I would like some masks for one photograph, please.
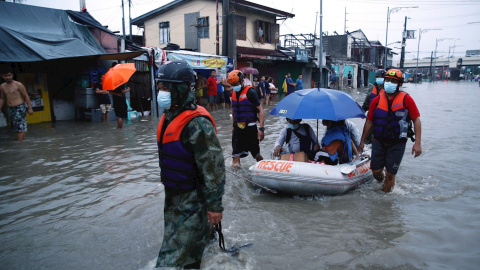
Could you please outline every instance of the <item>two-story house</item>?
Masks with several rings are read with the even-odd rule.
[[[270,75],[276,79],[280,71],[278,62],[292,63],[293,58],[276,49],[280,41],[280,29],[279,22],[295,16],[293,14],[244,0],[227,1],[215,0],[177,0],[131,20],[132,24],[144,29],[145,46],[165,48],[173,48],[172,44],[176,44],[179,48],[208,54],[228,56],[234,60],[235,68],[250,66],[257,68],[261,74]]]

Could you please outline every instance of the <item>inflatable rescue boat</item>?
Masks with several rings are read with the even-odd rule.
[[[259,186],[263,186],[281,193],[304,195],[341,195],[373,179],[373,175],[370,166],[370,159],[369,155],[362,155],[361,157],[354,160],[350,163],[335,165],[329,165],[305,162],[282,160],[262,160],[253,165],[249,169],[252,177],[252,181]]]

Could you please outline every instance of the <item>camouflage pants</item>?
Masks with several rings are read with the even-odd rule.
[[[166,187],[165,192],[164,221],[164,236],[161,249],[158,256],[156,267],[181,267],[201,260],[205,248],[209,242],[211,227],[207,221],[207,209],[198,197],[196,191],[178,192]]]
[[[27,124],[26,117],[27,107],[25,104],[21,104],[13,107],[8,107],[8,113],[12,129],[16,132],[27,132]]]

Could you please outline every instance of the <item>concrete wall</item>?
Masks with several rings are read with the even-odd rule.
[[[252,47],[261,49],[276,50],[276,43],[268,43],[266,42],[263,44],[257,41],[257,36],[256,21],[261,20],[272,24],[276,24],[275,17],[270,18],[256,14],[249,13],[242,11],[237,11],[237,15],[246,17],[246,40],[236,40],[237,46],[244,47]]]
[[[199,52],[210,54],[216,54],[216,48],[215,44],[216,34],[216,4],[214,1],[197,0],[193,1],[189,1],[178,6],[175,9],[167,11],[149,20],[145,21],[145,42],[146,46],[158,47],[162,48],[168,44],[160,44],[159,37],[159,22],[170,22],[170,43],[178,44],[181,48],[185,48],[185,31],[184,14],[199,12],[201,17],[209,17],[209,39],[200,39]],[[221,54],[222,30],[222,5],[219,3],[219,18],[220,52]]]
[[[181,48],[185,48],[185,31],[184,14],[199,12],[201,17],[209,17],[209,39],[200,39],[199,51],[203,53],[212,54],[216,54],[216,5],[215,1],[195,0],[181,4],[173,9],[165,12],[151,19],[145,21],[145,45],[155,47],[164,47],[168,44],[160,44],[159,39],[159,22],[170,22],[170,43],[178,44]],[[257,41],[256,36],[256,21],[260,20],[276,24],[274,16],[269,17],[261,16],[257,14],[248,13],[247,11],[237,10],[237,15],[246,17],[246,30],[247,40],[237,40],[237,46],[275,50],[277,44],[271,43],[266,43],[262,44]],[[220,54],[222,54],[222,6],[219,2],[219,40]]]

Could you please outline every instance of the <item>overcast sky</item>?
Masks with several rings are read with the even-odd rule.
[[[379,40],[384,46],[386,33],[388,8],[403,7],[390,13],[390,21],[388,25],[388,44],[401,40],[405,21],[407,15],[407,30],[416,30],[416,39],[408,39],[406,45],[406,60],[416,59],[417,54],[419,29],[442,29],[422,32],[419,52],[420,58],[429,57],[438,42],[437,56],[447,57],[450,48],[450,56],[454,52],[456,57],[465,56],[466,50],[480,50],[480,0],[404,0],[396,1],[374,0],[323,0],[323,8],[322,31],[331,35],[335,31],[339,34],[344,34],[345,18],[347,31],[362,30],[370,41]],[[251,0],[253,2],[295,14],[294,18],[281,22],[280,34],[300,34],[319,33],[320,17],[319,19],[320,0]],[[121,8],[122,0],[85,0],[87,8],[91,15],[101,23],[108,26],[112,31],[122,31],[121,23],[122,17]],[[173,0],[132,0],[131,17],[135,18],[172,1]],[[23,0],[22,3],[31,5],[62,9],[79,10],[79,0]],[[128,35],[128,0],[124,0],[125,4],[125,11],[126,31]],[[133,34],[143,33],[134,26]],[[390,48],[399,47],[402,44],[391,44]],[[398,54],[394,60],[400,59]],[[400,53],[400,49],[393,50]],[[406,8],[416,6],[418,8]]]

